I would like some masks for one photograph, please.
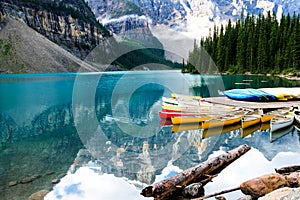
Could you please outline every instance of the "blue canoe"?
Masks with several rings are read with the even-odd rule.
[[[272,95],[267,93],[260,90],[250,88],[248,89],[236,89],[228,90],[224,91],[224,93],[227,97],[235,100],[248,101],[254,101],[258,102],[267,101],[276,101],[277,99],[276,97]]]

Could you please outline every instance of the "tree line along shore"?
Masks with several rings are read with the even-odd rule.
[[[216,65],[217,70],[222,73],[243,73],[248,72],[254,74],[288,74],[294,76],[298,76],[300,65],[300,15],[282,15],[280,19],[268,12],[266,16],[260,14],[257,18],[253,15],[242,16],[234,25],[229,19],[228,25],[217,27],[215,26],[213,31],[210,32],[209,36],[201,39],[199,44],[196,40],[194,43],[194,48],[189,54],[188,64],[182,70],[182,72],[193,73],[206,73],[213,69],[211,65]],[[209,62],[207,58],[208,54],[211,57]],[[205,69],[201,68],[205,64]]]

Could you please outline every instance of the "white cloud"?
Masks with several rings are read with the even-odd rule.
[[[129,183],[123,178],[118,178],[111,174],[106,174],[100,175],[96,173],[91,169],[87,167],[83,167],[78,169],[75,174],[69,174],[63,178],[45,198],[45,200],[100,200],[98,199],[112,200],[127,199],[138,200],[147,199],[139,194],[140,192],[135,186]]]

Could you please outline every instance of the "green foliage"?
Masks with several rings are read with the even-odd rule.
[[[112,18],[116,18],[120,17],[124,15],[136,14],[137,15],[143,15],[143,13],[140,8],[141,7],[138,7],[135,3],[123,0],[121,0],[122,4],[123,2],[125,6],[121,9],[120,9],[111,16]]]
[[[154,39],[154,43],[158,42],[158,43],[156,48],[147,48],[142,44],[136,41],[128,39],[126,39],[119,45],[123,46],[120,48],[131,49],[136,49],[123,55],[116,59],[112,64],[117,65],[125,69],[131,69],[135,67],[141,66],[144,64],[155,63],[174,68],[182,69],[182,64],[170,61],[165,58],[165,53],[160,43]]]
[[[12,45],[9,39],[0,39],[0,55],[1,57],[8,56],[12,48]]]
[[[218,68],[219,72],[234,73],[242,73],[247,72],[263,74],[269,73],[273,74],[284,73],[293,74],[297,75],[300,68],[300,22],[299,15],[287,16],[282,15],[280,21],[277,21],[276,17],[271,15],[269,11],[267,16],[260,15],[256,18],[249,15],[244,18],[243,15],[234,25],[229,21],[227,25],[219,28],[214,27],[214,32],[208,37],[201,39],[200,46],[194,44],[194,49],[189,55],[189,61],[199,63],[199,59],[202,59],[201,51],[199,49],[204,48],[215,62]],[[184,71],[194,72],[192,67],[191,70],[187,69]]]

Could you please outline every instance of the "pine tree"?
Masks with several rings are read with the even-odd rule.
[[[225,66],[225,54],[224,37],[223,33],[224,31],[223,25],[221,25],[220,33],[217,46],[217,66],[219,70],[219,71],[224,72]]]
[[[260,23],[258,42],[258,48],[257,63],[258,61],[257,68],[257,72],[260,73],[265,73],[265,69],[267,65],[268,61],[267,60],[267,37],[265,23],[265,18],[266,17],[262,16]]]
[[[243,69],[247,70],[246,67],[246,49],[247,44],[246,39],[246,35],[243,21],[238,21],[237,26],[240,27],[238,32],[237,45],[237,59],[236,57],[237,66],[241,69],[245,68]]]

